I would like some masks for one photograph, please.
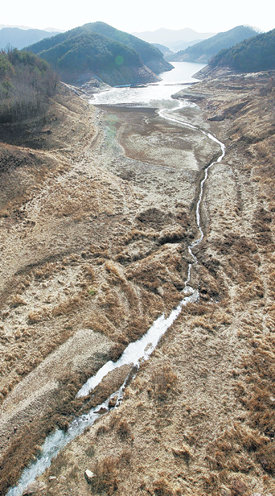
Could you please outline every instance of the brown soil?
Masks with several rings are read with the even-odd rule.
[[[115,358],[128,342],[140,336],[157,316],[172,309],[181,298],[188,262],[187,245],[196,234],[194,210],[201,170],[219,150],[195,132],[167,124],[154,111],[106,108],[101,110],[90,107],[63,88],[53,103],[44,126],[31,131],[27,148],[18,132],[5,131],[5,143],[0,147],[2,169],[1,214],[1,275],[2,327],[1,332],[2,402],[2,493],[14,481],[44,435],[55,423],[64,424],[84,406],[73,397],[80,385],[110,357]],[[42,478],[44,489],[36,494],[59,495],[118,494],[250,496],[271,494],[274,457],[272,446],[274,419],[271,412],[274,401],[271,390],[272,358],[271,332],[274,327],[272,275],[274,271],[272,232],[274,209],[271,176],[274,171],[272,151],[274,147],[274,92],[269,77],[234,77],[203,81],[194,90],[208,97],[200,100],[200,108],[181,111],[186,120],[212,130],[227,146],[226,158],[211,170],[204,197],[202,215],[206,237],[197,250],[199,262],[192,283],[200,287],[201,299],[199,304],[187,306],[164,338],[150,361],[145,363],[126,391],[125,401],[67,447],[57,458]],[[110,393],[110,382],[120,383],[128,369],[108,378],[97,393],[100,400]],[[83,475],[87,468],[95,473],[94,483],[90,486]]]

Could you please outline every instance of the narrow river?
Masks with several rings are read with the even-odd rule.
[[[98,104],[113,104],[155,107],[159,109],[159,115],[168,121],[173,122],[192,129],[198,130],[220,146],[220,156],[205,168],[203,178],[201,179],[199,193],[196,205],[196,222],[198,230],[198,237],[187,247],[193,263],[189,263],[187,276],[185,281],[184,296],[181,302],[170,314],[166,319],[163,315],[158,318],[143,337],[136,341],[129,344],[117,362],[109,361],[92,377],[84,384],[77,394],[77,397],[83,397],[90,393],[102,380],[107,374],[117,368],[127,364],[132,366],[132,371],[118,391],[114,391],[105,402],[91,409],[89,413],[74,419],[66,432],[59,428],[47,437],[36,460],[25,468],[16,487],[12,488],[7,492],[7,496],[21,496],[26,488],[51,465],[52,459],[71,441],[82,433],[87,427],[92,425],[100,416],[105,415],[110,409],[109,404],[111,399],[116,398],[116,404],[114,408],[118,407],[123,398],[125,388],[131,377],[136,374],[141,363],[148,359],[158,344],[161,338],[177,318],[184,306],[191,302],[196,302],[199,298],[198,290],[190,286],[192,267],[199,262],[193,252],[193,248],[202,242],[204,235],[201,224],[201,205],[203,198],[204,188],[210,168],[221,161],[225,154],[225,146],[215,136],[197,127],[184,122],[181,116],[175,113],[190,103],[184,101],[180,102],[170,97],[184,87],[182,85],[193,82],[192,75],[203,67],[201,64],[175,63],[175,70],[164,74],[162,82],[143,88],[115,88],[98,94],[91,102]]]

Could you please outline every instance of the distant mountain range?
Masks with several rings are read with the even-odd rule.
[[[157,48],[127,33],[118,30],[102,22],[97,22],[85,25],[43,40],[28,47],[28,50],[38,55],[51,64],[65,82],[81,84],[93,78],[101,80],[110,85],[119,85],[151,82],[159,80],[156,74],[172,69],[174,67],[163,59],[163,55]]]
[[[241,72],[256,72],[270,70],[275,70],[275,29],[268,32],[258,35],[242,42],[229,49],[222,50],[210,61],[209,66],[212,67],[219,67],[226,66]]]
[[[258,34],[253,28],[246,26],[238,26],[225,32],[221,32],[182,51],[180,51],[169,57],[169,61],[182,61],[193,62],[206,63],[221,50],[229,48],[242,41]]]
[[[52,32],[44,30],[32,29],[26,29],[15,27],[3,27],[0,31],[0,49],[4,49],[8,46],[15,48],[21,49],[27,46],[37,42],[45,38],[53,36],[57,34],[56,32]]]
[[[165,46],[174,51],[180,50],[192,45],[193,44],[213,36],[214,33],[200,33],[193,30],[189,28],[185,28],[180,30],[174,30],[163,28],[161,28],[155,31],[148,31],[144,32],[134,33],[134,35],[150,43],[154,43],[161,44]]]

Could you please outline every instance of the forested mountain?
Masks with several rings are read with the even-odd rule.
[[[57,34],[56,32],[49,32],[44,30],[32,29],[22,29],[14,27],[7,27],[0,29],[0,49],[4,49],[9,46],[20,49],[37,42],[45,38],[53,36]]]
[[[154,73],[158,74],[165,71],[170,70],[174,67],[163,59],[163,55],[158,48],[154,47],[153,45],[142,40],[132,35],[122,31],[118,30],[107,24],[102,22],[96,22],[86,25],[92,31],[98,34],[105,36],[110,39],[119,42],[136,51],[145,65],[151,69]]]
[[[256,72],[275,69],[275,28],[267,33],[261,34],[243,42],[238,44],[230,49],[220,51],[209,63],[210,67],[223,66],[227,66],[235,70],[243,72]]]
[[[14,49],[7,52],[1,51],[0,54],[0,122],[6,122],[17,121],[44,111],[47,105],[48,99],[55,91],[57,79],[55,74],[47,63],[31,53]]]
[[[198,43],[184,50],[178,52],[168,59],[172,61],[185,61],[206,63],[222,49],[230,48],[236,44],[244,40],[254,36],[258,33],[253,28],[246,26],[238,26],[228,31],[219,33],[212,37]]]
[[[156,81],[157,77],[145,64],[141,57],[132,46],[134,37],[118,31],[103,23],[91,23],[41,41],[27,48],[48,61],[65,82],[81,83],[95,77],[111,85],[139,83]],[[137,39],[136,45],[147,63],[154,60],[154,55],[156,64],[160,69],[160,64],[166,64],[161,53],[154,47]],[[109,37],[99,34],[94,30],[109,32]],[[128,46],[121,41],[128,41]],[[120,41],[113,40],[116,36]]]

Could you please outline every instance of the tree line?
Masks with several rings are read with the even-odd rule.
[[[226,66],[241,72],[255,72],[271,70],[275,70],[275,29],[259,35],[244,41],[236,45],[230,49],[225,49],[219,52],[209,63],[212,66]]]
[[[57,77],[54,72],[46,62],[30,52],[14,49],[0,50],[0,122],[3,123],[19,121],[30,117],[37,114],[41,114],[45,113],[48,105],[49,99],[56,91]]]

